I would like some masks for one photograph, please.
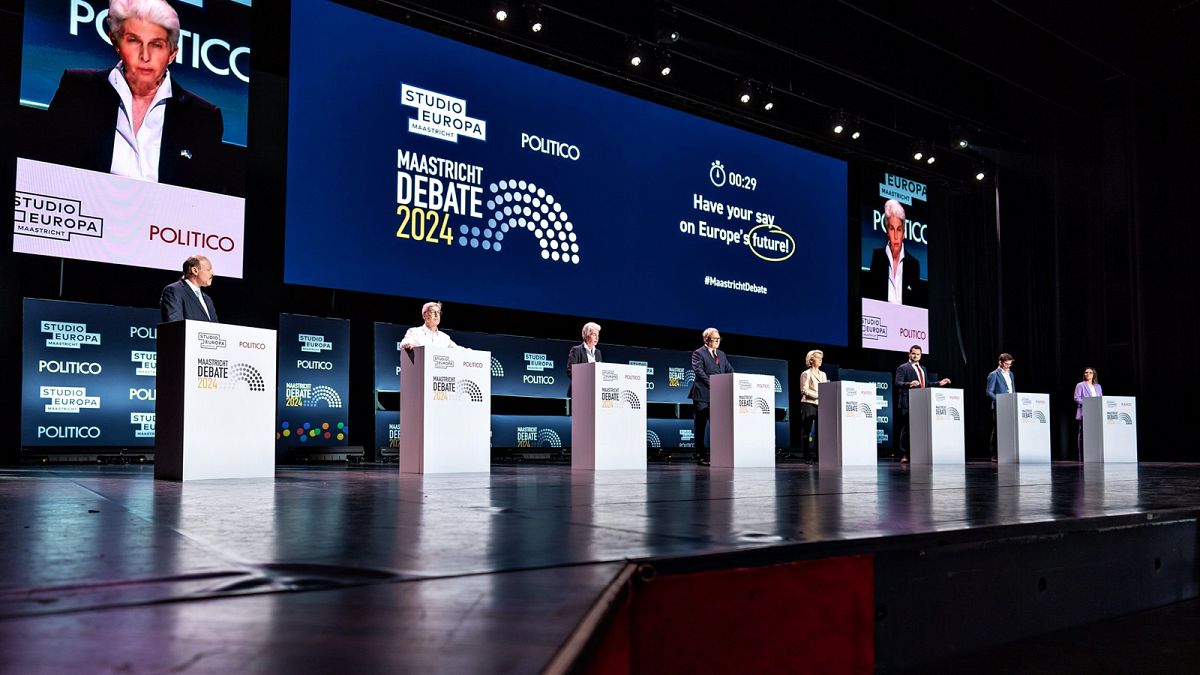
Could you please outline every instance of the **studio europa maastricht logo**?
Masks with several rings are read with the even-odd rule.
[[[31,236],[69,242],[75,236],[103,239],[103,217],[84,215],[82,201],[53,196],[17,191],[14,202],[14,235]]]
[[[459,223],[455,226],[453,240],[458,246],[498,254],[506,247],[505,239],[513,233],[531,234],[537,241],[540,260],[577,266],[580,262],[580,244],[576,228],[560,201],[543,187],[525,179],[507,178],[488,184],[486,207],[489,214],[486,221],[473,224]],[[483,191],[483,167],[400,149],[398,153],[398,204],[425,207],[455,215],[484,219],[476,199],[481,199]],[[467,100],[408,84],[401,83],[401,106],[415,108],[415,116],[407,119],[408,133],[455,143],[462,137],[487,142],[487,122],[467,115]],[[430,193],[439,195],[435,200],[431,195],[429,204],[420,205],[407,187],[417,180],[426,182]],[[437,208],[432,201],[437,201],[448,208]]]

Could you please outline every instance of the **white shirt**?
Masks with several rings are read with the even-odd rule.
[[[434,331],[423,325],[408,329],[400,345],[403,348],[423,346],[432,346],[448,348],[456,348],[458,347],[448,335],[442,331],[438,330]]]
[[[1011,375],[1011,371],[1005,370],[1001,370],[1001,374],[1004,379],[1007,389],[1010,394],[1014,392]]]
[[[189,286],[200,302],[206,316],[211,319],[207,306],[207,304],[204,300],[201,288],[199,287],[189,279],[184,278],[185,283]]]
[[[885,253],[889,263],[888,303],[903,304],[902,296],[903,292],[903,280],[904,248],[902,243],[900,251],[900,257],[898,262],[893,257],[890,247],[885,247]]]
[[[120,97],[121,103],[118,113],[110,173],[146,181],[158,182],[158,171],[165,116],[166,100],[173,96],[170,74],[168,70],[158,89],[138,131],[134,133],[133,106],[133,95],[123,74],[122,66],[118,65],[109,73],[108,80]]]
[[[587,358],[587,362],[591,363],[595,363],[595,355],[594,348],[588,347],[585,344],[585,351]]]

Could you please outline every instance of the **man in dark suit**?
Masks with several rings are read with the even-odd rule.
[[[190,256],[182,265],[183,277],[164,288],[160,300],[160,306],[163,323],[182,319],[218,322],[216,310],[211,297],[201,290],[211,285],[213,277],[212,264],[206,256]]]
[[[587,322],[582,329],[582,344],[576,345],[571,348],[568,355],[566,369],[569,380],[572,374],[572,365],[582,363],[603,362],[601,351],[597,347],[601,326],[593,322]],[[571,385],[569,383],[566,397],[571,398]]]
[[[694,407],[694,438],[698,464],[709,465],[709,449],[705,442],[705,434],[711,414],[709,381],[710,375],[735,372],[725,353],[719,349],[721,338],[718,329],[710,327],[702,332],[704,346],[694,351],[691,356],[691,363],[694,379],[689,395]]]
[[[949,378],[933,381],[929,380],[929,376],[924,366],[920,364],[923,349],[918,345],[913,345],[909,351],[909,359],[897,368],[895,376],[895,382],[897,393],[896,411],[901,425],[898,437],[901,450],[901,463],[907,463],[909,459],[909,420],[908,416],[909,408],[909,393],[910,389],[927,387],[948,386],[951,382]]]
[[[865,298],[918,307],[927,307],[926,285],[921,279],[921,262],[904,249],[906,214],[901,204],[895,200],[888,200],[885,205],[884,214],[885,230],[888,241],[887,245],[873,250],[869,271],[862,291]]]
[[[998,357],[998,368],[990,373],[987,378],[986,393],[990,401],[993,422],[989,445],[991,454],[991,461],[997,462],[996,395],[1015,393],[1015,380],[1011,368],[1013,357],[1008,353],[1001,353]]]

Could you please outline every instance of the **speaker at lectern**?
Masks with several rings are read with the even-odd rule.
[[[187,320],[159,324],[157,337],[155,478],[178,480],[273,477],[275,468],[276,334],[273,330],[201,321]]]

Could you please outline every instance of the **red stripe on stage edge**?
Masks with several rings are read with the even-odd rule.
[[[854,556],[800,561],[768,566],[660,576],[634,587],[631,605],[620,608],[587,669],[591,673],[696,673],[719,672],[766,673],[871,673],[874,665],[874,639],[873,560],[871,556]]]

